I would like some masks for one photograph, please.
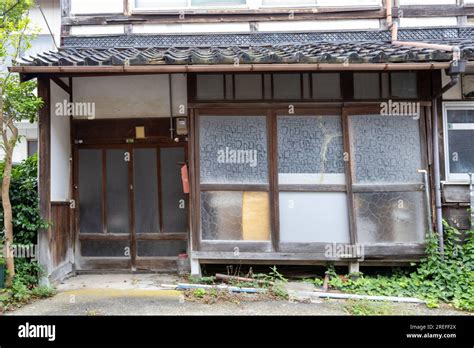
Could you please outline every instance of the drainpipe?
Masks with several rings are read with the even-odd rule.
[[[444,256],[444,243],[442,217],[441,188],[439,150],[439,144],[438,133],[439,129],[437,105],[438,99],[447,91],[458,83],[460,79],[460,74],[465,71],[465,61],[461,61],[461,52],[459,46],[444,45],[420,42],[398,41],[398,23],[393,21],[392,14],[392,0],[386,0],[386,19],[388,27],[391,29],[391,41],[394,45],[414,47],[440,50],[449,52],[453,52],[453,59],[447,72],[451,79],[449,83],[433,96],[432,101],[433,129],[432,127],[433,149],[433,165],[435,192],[436,230],[438,233],[440,254]]]
[[[436,225],[436,230],[438,233],[439,247],[442,258],[444,254],[444,242],[442,218],[441,186],[440,173],[439,144],[439,138],[438,106],[437,108],[438,99],[446,92],[457,84],[460,80],[460,74],[465,71],[465,61],[454,60],[451,64],[447,72],[451,79],[449,83],[444,86],[433,96],[432,103],[433,126],[432,128],[433,150],[433,166],[434,178]]]
[[[398,22],[394,21],[393,20],[392,12],[393,0],[385,0],[386,10],[386,20],[388,28],[391,29],[391,43],[395,45],[402,46],[407,46],[411,47],[432,49],[453,52],[453,59],[459,59],[460,50],[458,46],[446,45],[427,43],[423,42],[401,41],[398,40]]]

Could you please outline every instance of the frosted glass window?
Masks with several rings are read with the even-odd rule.
[[[129,204],[128,162],[125,159],[125,155],[126,151],[122,149],[118,150],[106,150],[106,195],[107,217],[107,233],[129,233],[130,228],[129,221],[129,213],[130,209]]]
[[[312,83],[313,99],[320,100],[332,100],[341,98],[340,75],[336,73],[320,73],[318,74],[312,74]]]
[[[259,74],[238,74],[234,76],[235,80],[235,99],[242,100],[263,99],[262,92],[262,76]]]
[[[181,253],[186,253],[187,249],[187,241],[183,240],[164,240],[154,241],[149,240],[145,241],[137,241],[137,253],[139,257],[177,257]]]
[[[297,100],[301,99],[302,95],[301,90],[301,78],[300,74],[280,73],[274,73],[273,76],[273,99],[280,100]]]
[[[390,98],[389,83],[389,73],[382,73],[381,76],[381,98],[384,99],[388,99]]]
[[[191,5],[194,6],[213,6],[211,7],[226,6],[244,5],[246,4],[246,0],[191,0]]]
[[[196,76],[197,100],[224,100],[224,75],[220,74],[198,74]]]
[[[134,149],[134,196],[135,218],[135,231],[138,233],[146,233],[159,232],[159,211],[157,173],[157,156],[156,149]]]
[[[340,116],[278,116],[278,158],[279,184],[345,184],[343,139],[341,121]]]
[[[448,145],[449,147],[449,163],[450,173],[470,173],[474,172],[474,128],[470,130],[450,130],[449,133]]]
[[[311,99],[310,92],[311,91],[310,84],[310,74],[306,73],[305,73],[303,74],[302,75],[303,93],[302,98],[305,99]]]
[[[355,165],[355,183],[359,184],[390,183],[422,183],[422,175],[416,171],[422,169],[419,121],[410,116],[381,116],[377,115],[369,116],[352,116],[350,120],[352,131],[352,154]]]
[[[266,116],[200,116],[200,171],[201,183],[208,184],[266,184],[268,180]]]
[[[349,224],[346,193],[338,192],[280,192],[280,200],[279,204],[280,212],[280,240],[283,242],[323,242],[350,243]]]
[[[380,81],[378,73],[354,73],[353,75],[354,95],[354,99],[380,99]]]
[[[211,191],[201,192],[201,228],[203,240],[251,240],[258,241],[269,240],[270,232],[270,214],[268,192]]]
[[[423,242],[425,233],[427,233],[425,207],[423,192],[377,192],[375,193],[356,193],[354,202],[358,239],[358,243],[385,243],[389,242],[396,243]]]
[[[262,0],[262,5],[265,6],[272,6],[276,7],[283,6],[307,6],[316,5],[317,1],[318,0]]]
[[[141,9],[155,8],[159,8],[161,7],[166,8],[187,7],[188,0],[135,0],[135,7]]]
[[[461,110],[453,109],[447,111],[448,119],[448,129],[450,124],[464,123],[469,124],[474,124],[474,109],[469,109]]]
[[[415,98],[418,96],[417,83],[417,74],[412,72],[398,72],[394,73],[391,73],[391,93],[392,97],[401,98]]]
[[[230,74],[226,74],[225,77],[225,99],[228,100],[233,100],[233,76]]]
[[[263,78],[264,88],[264,98],[267,99],[271,99],[272,97],[272,89],[271,74],[267,74],[264,74],[264,80]]]
[[[447,146],[449,161],[449,172],[452,174],[464,174],[474,172],[474,109],[468,109],[466,110],[447,110],[447,127],[448,131],[447,140]],[[468,179],[468,175],[462,176],[457,175],[456,179]]]
[[[130,242],[127,240],[110,241],[108,240],[82,240],[81,243],[81,252],[82,256],[87,257],[125,257],[129,258],[130,252]]]
[[[381,0],[317,0],[317,4],[320,6],[367,6],[374,5],[372,6],[381,5]]]
[[[103,233],[102,218],[102,150],[82,149],[79,152],[79,204],[80,202],[79,211],[80,211],[79,226],[81,233]]]
[[[161,148],[160,152],[161,168],[162,195],[163,205],[162,209],[163,217],[163,232],[187,232],[187,213],[188,209],[186,196],[183,191],[183,187],[181,177],[181,167],[185,161],[184,154],[184,148],[180,147],[168,148]]]

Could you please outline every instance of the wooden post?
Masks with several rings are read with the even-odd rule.
[[[64,36],[69,36],[71,26],[69,25],[65,25],[65,19],[70,19],[71,13],[71,0],[62,0],[60,1],[61,13],[61,39],[60,46],[62,46],[62,41]]]
[[[51,143],[51,125],[50,104],[51,94],[49,78],[38,78],[38,96],[42,98],[44,105],[39,111],[38,124],[39,131],[38,152],[38,186],[40,213],[42,219],[47,222],[51,222],[51,203],[50,205],[51,195],[50,171],[51,163],[50,157]],[[43,230],[38,231],[38,260],[45,273],[44,276],[40,281],[43,285],[49,283],[48,277],[52,269],[51,244],[51,227]]]
[[[359,262],[357,261],[353,262],[350,262],[349,265],[349,274],[358,273],[359,273],[360,269],[359,268]]]

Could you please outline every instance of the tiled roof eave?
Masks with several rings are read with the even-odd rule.
[[[44,52],[34,57],[21,59],[15,63],[21,66],[136,66],[159,65],[237,65],[260,64],[347,64],[390,63],[416,63],[449,62],[453,58],[452,53],[440,49],[413,47],[393,45],[389,42],[366,42],[362,43],[344,42],[337,43],[331,42],[319,42],[308,44],[293,44],[258,46],[233,46],[229,47],[185,48],[129,48],[125,49],[115,48],[94,49],[90,48],[82,49],[77,48],[61,49],[57,52]],[[461,49],[462,58],[468,60],[474,60],[474,41],[465,41],[456,43]]]

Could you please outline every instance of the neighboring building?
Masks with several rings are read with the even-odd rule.
[[[30,10],[30,28],[35,30],[35,38],[31,43],[31,47],[21,55],[33,55],[47,51],[55,51],[56,47],[51,34],[52,33],[58,46],[60,39],[61,19],[60,4],[60,0],[38,0],[36,5]],[[20,137],[21,137],[14,150],[13,157],[13,162],[17,163],[36,153],[38,132],[36,123],[31,123],[25,120],[17,124]],[[0,148],[0,157],[3,158],[3,152]],[[43,12],[43,15],[40,10],[40,5]],[[6,67],[1,67],[5,69]]]
[[[440,226],[441,203],[446,217],[463,229],[469,228],[469,197],[468,172],[474,171],[474,108],[473,99],[474,46],[472,21],[474,0],[399,1],[390,7],[390,1],[311,0],[180,0],[176,1],[132,0],[83,1],[63,0],[61,50],[19,60],[13,70],[25,78],[38,78],[40,94],[46,102],[39,119],[40,193],[42,217],[54,223],[48,231],[40,233],[40,260],[52,280],[76,270],[175,270],[179,253],[188,253],[194,274],[202,263],[325,264],[329,261],[352,266],[406,264],[423,256],[425,232]],[[345,248],[333,249],[333,242]],[[69,118],[68,105],[74,109]]]

